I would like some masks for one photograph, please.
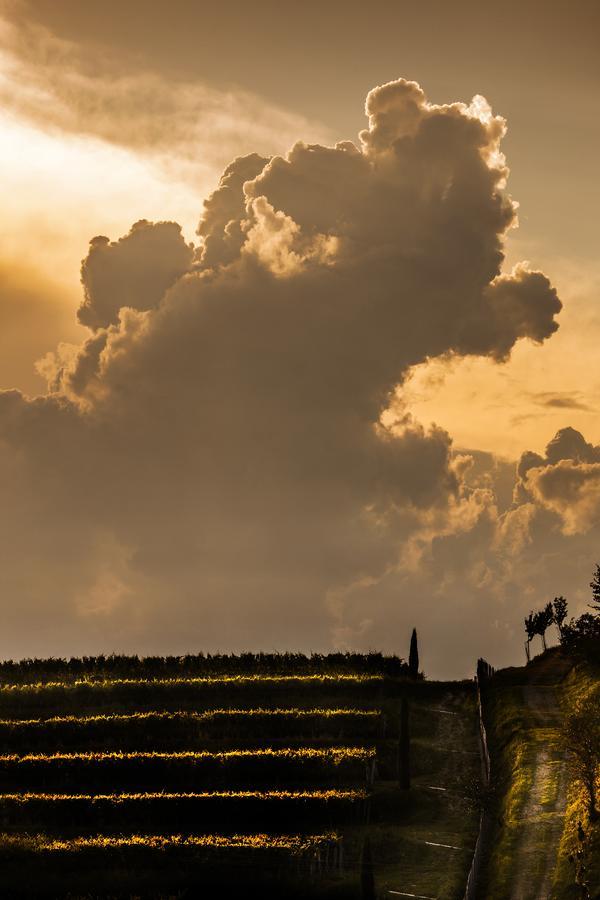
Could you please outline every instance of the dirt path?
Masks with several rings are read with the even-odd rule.
[[[525,771],[529,780],[522,817],[516,837],[515,866],[516,877],[511,888],[510,900],[549,900],[552,896],[552,887],[566,804],[567,778],[566,762],[559,735],[560,716],[556,686],[564,674],[564,666],[560,660],[550,659],[547,666],[540,666],[532,676],[531,683],[523,687],[523,699],[529,711],[528,748]]]

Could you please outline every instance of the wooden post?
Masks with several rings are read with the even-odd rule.
[[[409,720],[409,702],[407,697],[403,696],[401,700],[400,713],[398,753],[398,779],[399,787],[404,790],[410,789],[410,743]]]
[[[362,848],[360,868],[361,892],[361,896],[362,900],[376,900],[375,883],[370,841],[368,834],[364,839]]]

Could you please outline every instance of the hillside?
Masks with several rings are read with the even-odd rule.
[[[479,772],[475,694],[472,682],[439,683],[409,679],[399,659],[372,654],[304,657],[300,655],[147,659],[116,657],[76,660],[25,661],[0,665],[0,801],[3,890],[10,897],[229,897],[257,888],[261,897],[360,897],[416,895],[451,900],[462,897],[478,828],[478,811],[472,799]],[[400,708],[402,697],[409,703],[411,790],[398,787]]]
[[[588,820],[582,787],[575,778],[562,734],[564,721],[576,701],[598,684],[599,672],[588,663],[576,663],[557,648],[551,648],[524,667],[506,669],[496,673],[483,689],[483,702],[492,759],[495,794],[492,805],[493,827],[487,870],[482,886],[483,896],[492,900],[574,900],[579,897],[600,898],[600,829]],[[578,859],[585,857],[585,874]]]

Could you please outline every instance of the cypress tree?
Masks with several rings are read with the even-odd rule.
[[[404,790],[410,789],[410,743],[409,720],[409,702],[407,697],[403,696],[401,700],[400,715],[400,724],[398,754],[398,777],[399,787]]]
[[[409,659],[409,671],[412,678],[417,678],[419,670],[419,658],[417,636],[416,628],[413,628],[410,644]]]
[[[361,892],[361,896],[362,900],[376,900],[375,883],[370,841],[368,834],[364,839],[362,848],[360,868]]]

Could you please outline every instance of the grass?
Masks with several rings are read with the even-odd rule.
[[[376,757],[376,749],[372,747],[329,746],[325,747],[294,747],[222,750],[147,751],[94,751],[67,753],[8,755],[0,756],[0,793],[8,786],[14,791],[23,790],[64,793],[67,787],[72,793],[80,788],[96,794],[131,790],[133,785],[139,791],[161,791],[167,783],[173,791],[187,792],[192,784],[197,789],[253,788],[348,787],[365,786],[367,767]]]
[[[279,849],[299,854],[340,840],[339,834],[334,833],[315,835],[276,835],[264,833],[248,835],[244,834],[222,835],[218,834],[198,835],[150,835],[138,834],[126,836],[106,836],[100,835],[64,840],[52,838],[45,835],[29,836],[5,834],[0,835],[0,852],[14,850],[32,851],[36,853],[79,852],[89,849],[120,849],[132,847],[142,847],[162,850],[173,847],[195,847],[223,849],[247,849],[266,850]]]
[[[81,761],[90,763],[109,762],[158,760],[215,761],[225,763],[242,759],[248,759],[323,760],[338,765],[344,761],[358,759],[364,762],[377,754],[374,748],[352,747],[342,747],[320,748],[305,747],[303,748],[260,748],[255,750],[207,751],[193,751],[163,752],[156,751],[140,752],[98,752],[10,755],[0,755],[0,764],[13,763],[21,764]]]
[[[562,657],[557,647],[522,668],[503,670],[489,683],[484,694],[484,704],[496,791],[493,813],[495,826],[484,889],[488,900],[503,900],[517,890],[525,868],[530,890],[537,883],[545,885],[554,900],[570,900],[581,896],[580,888],[575,885],[573,855],[580,847],[577,830],[577,821],[587,821],[582,790],[570,777],[560,733],[560,723],[575,701],[598,683],[598,671],[582,664],[575,667]],[[598,829],[587,828],[590,860],[588,871],[593,896],[600,895],[600,843]],[[565,788],[567,796],[566,811],[563,818],[560,812]],[[551,870],[547,870],[549,850]],[[559,849],[553,858],[552,847]]]
[[[375,827],[373,841],[375,862],[379,864],[379,884],[382,897],[388,890],[396,890],[438,898],[458,898],[463,896],[476,833],[465,835],[463,829],[455,833],[441,835],[434,829],[427,829],[406,834],[402,831]],[[455,840],[466,842],[459,850],[437,845],[447,843]],[[447,840],[439,840],[445,836]]]
[[[361,740],[372,742],[383,726],[379,709],[330,708],[221,708],[198,712],[183,710],[168,712],[159,710],[99,715],[62,715],[23,720],[13,719],[0,721],[0,743],[5,751],[14,753],[93,750],[98,751],[118,750],[129,751],[180,749],[234,749],[243,745],[254,748],[283,742],[287,745],[294,740],[305,744],[319,741],[329,744],[355,742]]]
[[[4,685],[0,687],[0,718],[49,718],[54,715],[107,713],[187,710],[200,712],[221,707],[229,708],[286,706],[290,707],[341,706],[349,694],[354,700],[351,706],[379,706],[387,683],[381,676],[312,675],[304,677],[251,676],[156,679],[81,680],[61,682]]]
[[[219,832],[223,834],[244,832],[269,831],[284,833],[306,832],[357,823],[363,819],[367,793],[363,790],[322,788],[307,790],[258,790],[127,792],[105,794],[43,793],[24,792],[0,795],[0,809],[5,821],[12,824],[6,830],[15,833],[30,833],[35,830],[51,831],[60,836],[76,837],[101,832],[108,834],[155,833],[163,831],[196,834]]]
[[[457,900],[464,896],[465,885],[478,829],[478,816],[475,810],[456,796],[432,791],[418,785],[409,792],[403,792],[392,782],[377,785],[373,800],[369,832],[379,897],[387,897],[390,890],[400,891],[447,900]],[[356,829],[354,836],[345,831],[346,858],[357,864],[360,852],[361,829]]]
[[[158,719],[169,720],[185,718],[200,721],[204,721],[224,716],[271,716],[296,718],[309,716],[326,718],[344,716],[371,717],[380,715],[380,711],[349,708],[250,708],[246,709],[225,708],[221,709],[213,709],[201,712],[179,711],[149,711],[124,714],[104,714],[84,716],[71,715],[29,719],[0,719],[0,726],[21,727],[32,725],[47,725],[59,723],[75,723],[106,722]]]
[[[0,835],[0,855],[3,877],[3,895],[14,897],[145,897],[202,896],[231,896],[230,890],[247,897],[250,884],[258,888],[262,897],[272,898],[281,897],[282,888],[287,896],[318,896],[318,886],[310,873],[318,861],[332,855],[340,845],[340,836],[332,831],[318,834],[276,834],[266,833],[221,835],[217,834],[195,835],[170,834],[115,836],[99,834],[71,839],[58,839],[46,834],[31,836]],[[44,874],[43,881],[36,874],[41,868]]]
[[[414,737],[412,790],[402,792],[390,778],[376,783],[371,809],[370,834],[373,858],[377,874],[378,896],[387,897],[390,890],[402,891],[447,900],[462,898],[478,829],[478,812],[468,797],[468,784],[479,776],[479,761],[474,693],[446,686],[442,693],[432,690],[429,704],[425,695],[411,707],[411,730]],[[359,849],[355,843],[354,854]]]
[[[172,800],[252,800],[269,801],[310,800],[347,800],[354,801],[367,799],[367,791],[327,789],[329,790],[288,791],[215,791],[193,792],[123,792],[108,794],[68,794],[23,792],[10,794],[0,794],[0,803],[5,804],[11,802],[21,805],[38,802],[51,803],[99,803],[124,804],[132,801],[137,802]]]
[[[563,831],[559,851],[557,869],[557,894],[561,900],[571,900],[581,896],[581,888],[576,884],[577,876],[577,859],[579,853],[586,869],[585,878],[592,897],[600,896],[600,822],[590,823],[585,792],[583,787],[572,774],[568,789],[567,806]],[[578,701],[582,700],[597,687],[600,677],[600,666],[594,666],[589,663],[579,663],[572,671],[565,681],[562,696],[562,704],[565,714],[574,707]],[[580,840],[578,823],[582,823],[585,836],[584,841]],[[597,782],[598,793],[600,794],[600,771]]]
[[[115,690],[121,687],[142,687],[146,689],[154,689],[158,687],[175,687],[181,685],[201,687],[209,686],[263,684],[274,686],[302,685],[341,684],[347,683],[358,684],[383,681],[383,675],[336,673],[324,674],[286,675],[257,674],[249,675],[185,676],[166,678],[112,678],[96,677],[78,678],[60,681],[41,681],[29,683],[0,683],[0,699],[3,695],[16,693],[20,695],[60,691],[97,690],[106,691]]]

